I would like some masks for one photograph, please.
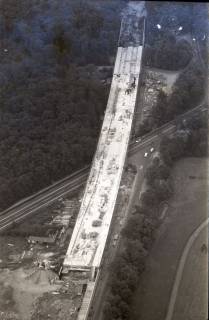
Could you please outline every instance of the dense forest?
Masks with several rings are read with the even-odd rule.
[[[127,1],[123,0],[60,0],[0,0],[0,126],[0,209],[4,209],[18,200],[29,195],[80,168],[91,161],[95,148],[108,96],[109,85],[102,80],[102,75],[98,76],[98,66],[113,65],[116,52],[120,23],[120,13]],[[191,32],[197,37],[202,37],[206,27],[204,5],[184,4],[180,6],[166,3],[148,1],[146,4],[148,12],[146,35],[145,64],[172,69],[178,69],[189,65],[191,68],[184,72],[176,85],[176,89],[171,98],[159,93],[157,106],[147,123],[142,124],[139,134],[143,134],[171,118],[181,110],[190,109],[190,102],[201,100],[204,79],[198,65],[193,64],[190,45],[182,38],[171,33],[174,24],[183,26],[182,35],[186,35]],[[199,43],[203,59],[205,51],[205,40]],[[156,29],[156,22],[166,28],[160,31]],[[171,13],[176,17],[173,22],[167,19]],[[192,19],[195,15],[199,19]]]
[[[16,201],[35,192],[40,189],[80,168],[91,161],[95,148],[108,96],[109,86],[101,82],[96,75],[97,66],[112,65],[116,54],[118,37],[120,25],[120,13],[125,1],[100,1],[54,0],[50,1],[34,0],[0,0],[0,87],[0,209],[4,209]]]
[[[147,1],[146,4],[147,11],[146,30],[146,42],[144,58],[144,62],[147,66],[171,70],[179,70],[185,68],[192,59],[191,47],[198,43],[202,56],[207,64],[207,38],[209,25],[206,4],[200,3],[184,2],[180,3],[165,1],[166,2],[158,1],[157,2],[151,1]]]
[[[207,49],[207,40],[209,27],[206,7],[204,3],[200,4],[184,3],[157,2],[149,1],[146,4],[148,16],[146,27],[146,39],[143,62],[145,66],[170,70],[179,70],[180,72],[173,86],[171,94],[167,94],[162,90],[159,91],[156,104],[152,109],[150,115],[141,124],[136,135],[143,135],[171,120],[180,114],[185,112],[203,102],[205,97],[207,81],[207,71],[208,66]],[[161,29],[156,28],[160,25]],[[180,31],[179,27],[183,28]]]

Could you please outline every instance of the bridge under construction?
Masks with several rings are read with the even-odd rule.
[[[63,273],[86,274],[88,281],[82,305],[77,319],[82,320],[86,319],[98,276],[105,246],[109,231],[124,167],[130,137],[136,101],[141,65],[143,41],[144,7],[142,2],[132,1],[128,4],[122,20],[118,51],[116,57],[113,77],[108,102],[100,136],[85,190],[79,213],[77,219],[66,255],[63,265]]]

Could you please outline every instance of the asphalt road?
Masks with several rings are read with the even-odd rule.
[[[81,187],[85,184],[88,177],[89,171],[85,170],[85,172],[81,173],[77,176],[63,183],[53,187],[52,189],[48,190],[42,194],[38,194],[34,199],[29,199],[26,203],[20,204],[20,205],[1,215],[0,222],[0,231],[10,226],[13,222],[17,222],[31,214],[48,205],[53,202],[59,198],[76,190]],[[129,152],[131,156],[136,153],[140,150],[141,153],[145,152],[147,147],[153,140],[158,137],[155,135],[144,140],[140,143],[134,143],[131,147]],[[173,130],[176,128],[173,126],[168,128]]]
[[[192,159],[182,159],[174,169],[173,174],[175,177],[175,194],[169,203],[169,207],[157,232],[155,241],[149,255],[146,260],[146,268],[141,277],[140,284],[134,299],[133,310],[133,319],[141,318],[144,320],[160,320],[164,319],[169,320],[206,320],[206,317],[202,317],[204,299],[200,299],[204,294],[204,287],[202,278],[207,279],[206,273],[203,272],[200,265],[202,264],[199,256],[207,256],[199,251],[204,241],[207,245],[207,239],[198,241],[197,250],[192,250],[196,244],[198,235],[206,226],[208,222],[207,213],[207,204],[205,200],[207,199],[207,179],[205,179],[205,169],[207,165],[206,159],[190,158]],[[196,176],[195,180],[189,179],[192,173]],[[195,308],[195,313],[192,317],[192,311]]]
[[[199,248],[201,248],[202,244],[206,244],[206,251],[208,251],[207,228],[209,222],[209,218],[208,218],[199,225],[189,238],[185,246],[180,259],[175,278],[172,290],[165,320],[196,319],[206,319],[207,315],[207,266],[208,254]],[[204,229],[205,231],[201,238],[200,237],[201,233]],[[197,274],[199,270],[200,274]]]
[[[137,149],[137,144],[130,150],[129,157],[130,162],[137,166],[137,173],[136,180],[132,192],[132,196],[128,207],[125,214],[127,218],[134,205],[138,204],[139,194],[141,190],[144,179],[144,175],[148,166],[156,149],[157,151],[159,146],[161,139],[163,135],[170,135],[175,132],[176,128],[174,125],[170,124],[165,126],[164,129],[157,133],[154,133],[144,141],[140,142],[140,149]],[[119,247],[120,243],[118,240],[118,244],[114,249],[112,246],[107,244],[106,250],[108,253],[105,258],[102,265],[103,265],[99,282],[98,283],[94,299],[92,304],[93,308],[92,317],[89,319],[96,320],[103,320],[103,313],[102,309],[105,298],[108,294],[107,287],[109,275],[108,267],[115,256],[117,251],[121,249]],[[115,234],[120,232],[118,229],[116,224],[116,230],[111,232]],[[126,220],[124,218],[121,230]],[[113,226],[115,222],[113,220],[112,224]],[[152,148],[155,150],[151,152]],[[185,118],[185,115],[181,117]],[[199,111],[199,106],[197,110]]]
[[[10,226],[15,222],[18,222],[31,214],[36,212],[40,209],[45,207],[64,195],[72,193],[85,184],[90,170],[90,166],[88,166],[82,169],[68,177],[59,181],[53,185],[24,200],[24,199],[6,210],[0,214],[0,231]],[[175,121],[171,121],[171,122],[167,124],[136,140],[139,142],[134,142],[130,143],[128,154],[129,157],[139,152],[140,150],[142,157],[146,151],[146,148],[152,143],[159,140],[160,136],[167,135],[173,133],[176,129]],[[202,109],[204,112],[205,106],[202,104],[195,108],[185,113],[178,118],[180,119],[187,118],[199,113]]]
[[[154,154],[154,152],[159,146],[160,141],[161,137],[157,135],[157,137],[149,139],[140,151],[133,153],[129,158],[129,162],[137,166],[137,174],[133,186],[130,200],[128,206],[125,208],[118,208],[116,211],[116,215],[112,224],[113,226],[111,232],[113,234],[119,234],[121,230],[124,226],[126,222],[128,216],[134,206],[134,205],[138,204],[140,190],[142,189],[142,185],[144,181],[144,176],[147,167],[150,163]],[[95,295],[94,300],[92,304],[93,308],[92,320],[103,320],[103,303],[107,294],[108,296],[107,286],[109,275],[109,266],[114,259],[116,254],[120,249],[121,243],[119,238],[116,246],[114,247],[111,242],[107,243],[107,246],[105,250],[106,254],[102,264],[102,269],[100,274],[100,278],[97,286]],[[123,217],[123,225],[120,226],[118,223],[115,223],[119,214],[121,217],[121,213]],[[155,148],[153,152],[150,152],[151,148]],[[144,155],[147,154],[147,156]]]

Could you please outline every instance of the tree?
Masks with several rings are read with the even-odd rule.
[[[155,183],[155,186],[156,194],[158,198],[159,202],[161,202],[167,200],[171,197],[173,190],[172,185],[170,180],[166,180],[162,179],[161,180],[157,180]]]
[[[146,191],[142,193],[141,197],[141,201],[142,205],[146,207],[146,206],[149,207],[154,207],[158,204],[158,200],[157,198],[154,190],[150,188],[151,189],[147,189]]]
[[[54,28],[53,33],[54,31],[53,44],[54,46],[58,55],[61,55],[66,54],[70,55],[71,49],[71,45],[72,47],[71,41],[67,35],[62,25],[58,25]]]
[[[156,106],[154,106],[152,110],[151,115],[153,119],[153,125],[154,127],[158,126],[157,127],[161,125],[167,121],[166,114],[168,105],[167,107],[167,103],[168,104],[167,100],[168,98],[165,92],[161,89],[160,90],[157,97],[157,102]]]
[[[151,186],[153,186],[155,182],[155,181],[158,177],[159,176],[158,171],[159,165],[155,163],[152,163],[147,169],[145,175],[146,180],[147,178],[147,183]]]
[[[139,233],[141,228],[142,220],[142,216],[141,218],[137,215],[133,215],[135,216],[131,216],[128,221],[124,228],[122,230],[122,235],[129,239],[135,239],[140,238],[140,233]]]
[[[136,269],[137,267],[138,272],[142,272],[143,269],[144,271],[144,262],[145,252],[142,245],[141,241],[135,240],[128,240],[127,243],[125,254],[124,259],[125,257],[126,262],[132,264]]]
[[[4,29],[6,33],[12,31],[17,20],[22,18],[27,14],[30,7],[30,1],[26,0],[20,0],[16,1],[10,0],[1,0],[0,5],[0,12],[2,13],[4,24]]]
[[[118,295],[116,295],[110,294],[107,301],[105,303],[104,310],[104,314],[105,320],[107,320],[118,319],[121,315],[121,311],[119,307],[119,303],[121,302],[121,297]]]
[[[89,36],[94,38],[99,36],[99,34],[103,26],[104,20],[104,19],[99,11],[95,8],[91,6],[87,3],[83,1],[78,2],[80,3],[74,5],[73,12],[73,24],[75,28],[81,30],[89,35]]]
[[[164,137],[161,142],[160,147],[160,151],[163,160],[166,165],[170,166],[172,165],[174,161],[178,160],[179,158],[183,156],[186,150],[186,144],[183,138],[179,137],[170,138]]]

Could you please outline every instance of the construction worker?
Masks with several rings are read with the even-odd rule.
[[[135,89],[136,86],[135,83],[132,83],[131,88],[134,89]]]

